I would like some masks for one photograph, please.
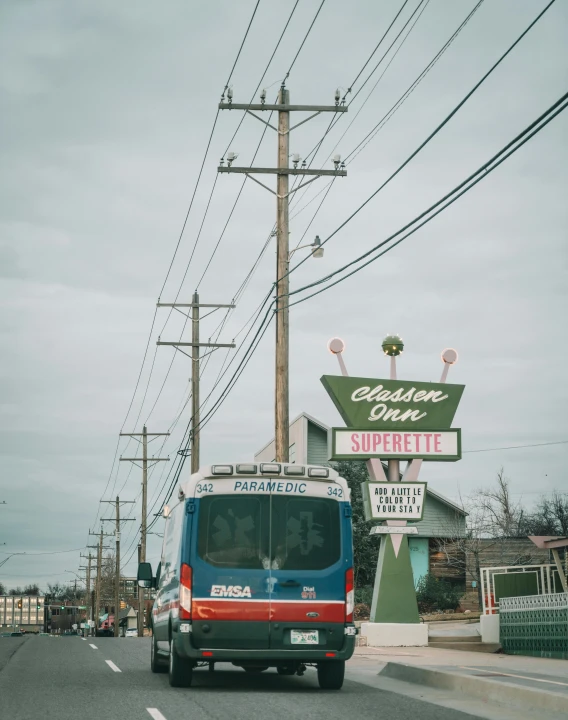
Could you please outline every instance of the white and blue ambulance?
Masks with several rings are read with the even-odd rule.
[[[190,687],[194,668],[205,665],[213,670],[216,662],[229,662],[249,672],[259,672],[274,666],[281,675],[302,674],[308,665],[316,666],[320,688],[341,689],[346,662],[353,654],[355,644],[352,530],[350,496],[346,481],[329,467],[274,463],[207,465],[180,486],[175,504],[165,509],[165,528],[161,561],[154,577],[150,564],[142,563],[137,574],[140,586],[157,588],[152,613],[151,671],[168,673],[172,687]]]

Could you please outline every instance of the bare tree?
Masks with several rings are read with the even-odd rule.
[[[513,502],[508,481],[502,467],[497,474],[494,486],[478,490],[460,502],[468,514],[465,532],[460,525],[458,516],[444,528],[444,537],[436,539],[437,550],[443,558],[448,567],[455,569],[467,582],[475,581],[479,604],[482,605],[481,570],[482,566],[487,564],[488,556],[494,562],[516,565],[530,564],[534,558],[530,553],[511,558],[511,544],[505,542],[508,538],[526,537],[529,533],[529,518],[521,502]]]
[[[535,510],[527,519],[528,534],[537,535],[557,535],[568,536],[568,494],[562,494],[555,490],[550,498],[545,497],[541,497],[537,504]]]
[[[504,470],[502,466],[496,476],[496,486],[488,489],[483,489],[478,492],[478,497],[484,516],[489,537],[521,537],[526,536],[526,514],[521,501],[513,502],[509,488],[510,480],[504,476]]]

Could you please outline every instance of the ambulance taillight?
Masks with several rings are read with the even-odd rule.
[[[179,616],[180,620],[191,620],[192,586],[192,568],[184,562],[181,567],[180,580],[180,593],[179,597],[180,605]]]

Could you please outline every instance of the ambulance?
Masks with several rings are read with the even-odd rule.
[[[253,674],[274,667],[280,675],[302,675],[308,666],[316,666],[319,685],[321,689],[341,689],[347,660],[353,655],[355,643],[352,528],[350,494],[346,481],[329,467],[274,463],[207,465],[180,486],[174,503],[164,509],[165,526],[161,559],[154,576],[150,563],[139,564],[138,585],[157,590],[152,612],[151,671],[168,673],[171,687],[191,687],[194,668],[206,666],[212,671],[217,663],[229,662]]]

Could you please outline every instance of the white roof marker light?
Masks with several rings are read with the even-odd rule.
[[[310,477],[329,478],[329,468],[319,468],[308,468],[308,476]]]
[[[281,470],[281,465],[278,463],[262,463],[260,466],[260,472],[264,474],[280,474]]]
[[[213,475],[233,475],[233,465],[214,465],[210,468]]]

